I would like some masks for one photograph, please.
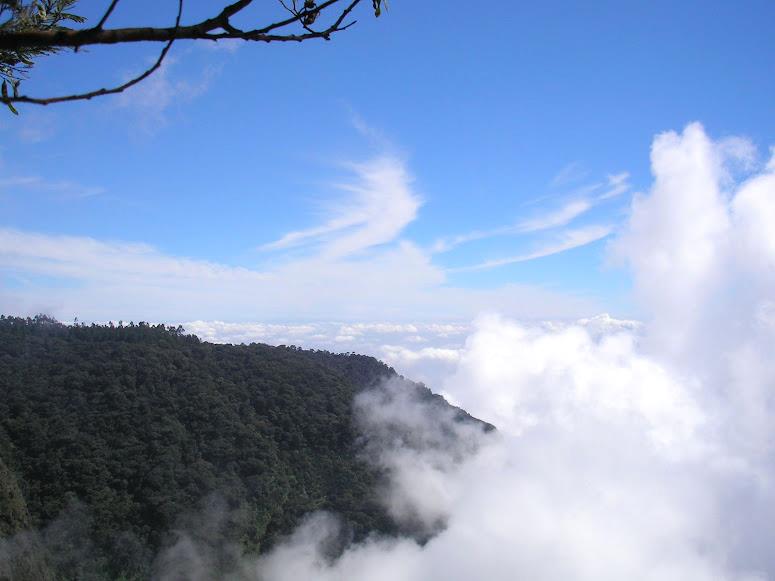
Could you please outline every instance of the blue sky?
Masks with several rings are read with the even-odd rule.
[[[651,188],[649,152],[654,136],[698,120],[714,139],[744,135],[764,159],[775,134],[775,7],[771,2],[521,3],[488,12],[463,2],[412,2],[393,0],[386,15],[375,20],[364,5],[356,26],[327,42],[274,46],[177,43],[164,69],[127,94],[86,103],[22,109],[20,117],[0,116],[0,311],[24,314],[45,310],[61,318],[181,320],[400,320],[469,319],[489,309],[524,318],[579,317],[607,311],[618,316],[636,316],[627,271],[610,263],[607,242],[626,218],[633,194]],[[87,53],[42,59],[24,88],[31,94],[47,95],[115,83],[153,61],[157,46],[93,48]],[[158,25],[174,19],[175,2],[123,2],[114,14],[113,26],[142,24],[148,10]],[[94,18],[106,2],[83,2],[77,11]],[[203,6],[197,3],[183,19],[194,20]]]

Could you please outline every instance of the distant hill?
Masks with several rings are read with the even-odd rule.
[[[262,345],[220,345],[203,342],[178,328],[147,324],[67,326],[41,315],[32,319],[0,317],[0,579],[143,579],[149,577],[154,556],[176,530],[187,526],[186,516],[209,510],[219,514],[218,542],[231,543],[242,551],[259,552],[296,525],[303,514],[320,509],[339,513],[354,540],[374,531],[389,534],[398,532],[376,499],[379,471],[361,459],[351,403],[355,394],[397,374],[392,368],[368,356]],[[399,384],[436,405],[449,405],[422,385],[406,381]],[[455,411],[460,421],[479,422],[461,410]]]

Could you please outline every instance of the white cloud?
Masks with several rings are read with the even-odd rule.
[[[750,149],[739,144],[730,150],[729,139],[714,143],[705,133],[701,125],[695,123],[688,126],[682,134],[667,132],[657,137],[652,148],[652,166],[656,179],[648,195],[635,198],[630,219],[622,234],[612,246],[614,256],[630,265],[640,301],[654,319],[657,312],[663,315],[651,324],[654,341],[677,356],[686,356],[694,350],[694,338],[705,334],[734,340],[739,334],[733,328],[750,324],[752,312],[774,286],[772,266],[775,254],[772,232],[773,204],[773,171],[766,168],[740,185],[730,181],[730,151],[738,158]],[[737,294],[740,299],[730,312],[729,294]]]
[[[444,379],[454,370],[459,361],[463,346],[463,337],[458,341],[441,341],[437,338],[431,337],[427,342],[423,342],[423,346],[418,348],[416,343],[409,338],[405,338],[402,344],[384,344],[373,350],[372,354],[387,363],[399,373],[416,381],[424,383],[436,392],[449,396],[449,394],[443,392]]]
[[[520,221],[516,224],[499,227],[487,230],[477,230],[461,235],[443,238],[436,241],[432,247],[432,252],[437,253],[447,252],[463,244],[479,240],[502,236],[525,235],[551,229],[559,228],[567,225],[599,204],[627,192],[630,188],[629,181],[629,173],[623,172],[608,176],[606,184],[594,184],[581,188],[576,192],[575,197],[560,207]],[[592,195],[602,189],[602,192]]]
[[[383,334],[394,334],[396,333],[409,334],[418,332],[418,326],[413,324],[377,323],[357,323],[355,324],[342,326],[341,332],[354,335],[360,335],[367,332]]]
[[[48,313],[69,320],[76,314],[83,320],[117,320],[186,321],[207,318],[229,321],[250,319],[270,322],[292,314],[294,321],[337,319],[348,321],[406,320],[412,318],[447,320],[473,316],[482,309],[496,308],[519,317],[576,317],[596,311],[595,305],[587,300],[528,285],[508,285],[495,289],[466,289],[446,285],[445,275],[416,247],[407,243],[387,247],[364,258],[330,260],[317,257],[291,262],[266,271],[262,271],[167,255],[148,245],[100,241],[84,237],[52,236],[0,228],[0,266],[5,272],[37,275],[27,284],[6,287],[2,304],[24,305],[25,311],[47,305]]]
[[[609,175],[608,177],[606,189],[596,197],[596,201],[599,202],[613,198],[626,192],[630,189],[628,172],[621,172],[621,173]]]
[[[550,182],[551,187],[565,186],[570,183],[581,181],[588,176],[589,172],[580,162],[574,161],[565,166],[554,176]]]
[[[459,272],[489,269],[516,263],[524,262],[553,255],[586,245],[604,238],[613,232],[613,227],[601,225],[596,225],[575,229],[571,229],[560,233],[559,239],[527,253],[498,259],[488,260],[472,266],[450,269],[449,272]]]
[[[432,253],[440,253],[447,252],[461,245],[466,243],[489,238],[514,234],[516,233],[516,228],[512,225],[486,230],[476,230],[460,235],[449,237],[441,238],[435,241],[431,249]]]
[[[560,208],[547,214],[523,221],[517,227],[517,231],[523,233],[528,233],[563,226],[568,224],[574,219],[587,211],[592,207],[592,203],[588,200],[574,200]]]
[[[227,38],[216,41],[197,43],[197,46],[207,51],[233,53],[235,53],[246,42],[240,39]]]
[[[207,341],[219,343],[238,343],[263,342],[276,345],[292,340],[292,344],[327,349],[334,349],[337,337],[347,337],[356,342],[360,353],[381,355],[385,347],[385,341],[393,341],[413,343],[421,342],[436,346],[446,345],[451,341],[456,345],[462,346],[462,342],[471,327],[467,324],[451,323],[410,323],[364,322],[343,324],[335,322],[313,322],[294,324],[285,324],[250,322],[232,322],[195,320],[181,323],[187,331],[194,334]]]
[[[387,362],[392,364],[397,362],[405,364],[421,360],[435,360],[445,362],[454,363],[458,361],[460,356],[459,350],[455,349],[432,347],[424,347],[418,350],[412,350],[399,345],[385,345],[382,347],[383,357]]]
[[[66,180],[53,180],[34,175],[14,176],[0,178],[0,192],[4,191],[11,193],[21,190],[41,192],[48,194],[63,200],[73,200],[90,198],[105,193],[106,189],[96,186],[87,186]]]
[[[28,111],[21,120],[18,131],[19,140],[23,143],[32,144],[40,143],[50,139],[56,134],[56,119],[50,112],[32,111]]]
[[[119,94],[114,102],[116,107],[129,111],[136,115],[138,121],[133,126],[133,130],[140,130],[145,133],[154,133],[167,124],[169,110],[176,106],[194,99],[207,91],[218,72],[218,68],[213,66],[204,66],[197,77],[188,78],[172,75],[177,63],[175,58],[168,56],[154,73],[143,81]],[[123,83],[140,73],[136,71],[125,75]]]
[[[620,195],[626,192],[630,189],[628,172],[622,172],[617,174],[609,175],[606,184],[597,184],[583,189],[589,194],[604,188],[604,190],[596,195],[579,198],[570,201],[560,208],[524,221],[517,226],[517,231],[521,233],[528,233],[565,226],[594,207],[602,202]]]
[[[254,323],[232,323],[220,321],[206,321],[199,320],[182,323],[187,333],[191,333],[208,342],[237,344],[259,342],[277,345],[282,344],[302,345],[311,340],[321,340],[318,325],[312,324],[276,324]]]
[[[374,246],[393,241],[406,226],[416,218],[421,202],[419,196],[411,188],[411,179],[401,162],[392,157],[380,157],[361,164],[352,164],[351,168],[358,178],[354,183],[337,185],[338,189],[347,192],[351,197],[341,202],[331,218],[321,225],[303,230],[290,232],[279,239],[263,246],[263,250],[278,250],[306,244],[319,244],[322,256],[333,258],[350,255]]]
[[[590,318],[579,319],[576,323],[586,329],[595,337],[597,337],[619,331],[630,331],[637,332],[642,329],[642,323],[638,321],[612,318],[607,312]]]
[[[349,120],[353,128],[372,145],[384,151],[391,151],[395,149],[393,145],[383,132],[370,124],[356,111],[352,108],[348,106]]]
[[[29,233],[3,228],[0,233],[0,264],[11,269],[16,268],[41,275],[67,277],[82,281],[99,282],[133,282],[142,286],[160,286],[166,282],[174,286],[190,284],[190,280],[224,282],[234,281],[242,283],[265,279],[266,276],[244,268],[223,266],[208,262],[166,256],[146,244],[116,243],[107,243],[88,238],[68,236],[57,236]]]

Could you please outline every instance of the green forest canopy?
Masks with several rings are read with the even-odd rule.
[[[236,545],[246,552],[260,552],[312,510],[328,510],[340,515],[352,539],[359,539],[371,532],[398,533],[377,499],[376,486],[381,474],[363,459],[351,409],[354,394],[396,374],[393,369],[371,357],[281,346],[211,344],[185,334],[182,328],[142,323],[125,325],[64,325],[44,316],[28,319],[1,316],[0,321],[0,538],[15,542],[0,574],[17,578],[148,578],[158,550],[172,541],[173,529],[186,528],[186,516],[217,504],[221,520],[218,531],[202,542]],[[401,385],[434,405],[450,406],[422,385],[403,380]],[[460,421],[477,421],[461,410],[456,411]],[[224,555],[223,571],[229,570],[229,555]]]

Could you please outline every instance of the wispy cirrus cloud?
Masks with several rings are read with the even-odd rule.
[[[566,225],[576,218],[589,210],[593,204],[592,200],[584,199],[580,199],[569,202],[563,206],[556,210],[521,222],[516,228],[517,233],[529,233],[558,227]]]
[[[574,161],[564,166],[550,181],[550,187],[556,187],[565,186],[569,184],[583,180],[589,175],[589,172],[580,161]]]
[[[177,59],[167,57],[158,70],[148,78],[117,96],[115,106],[136,115],[138,120],[133,129],[152,134],[168,123],[168,114],[173,107],[190,101],[204,94],[209,89],[220,68],[212,64],[204,66],[196,75],[187,76],[174,72],[177,65]],[[126,74],[123,82],[137,75],[136,71],[131,74]]]
[[[20,270],[39,275],[71,278],[87,284],[104,283],[130,283],[150,287],[186,285],[194,281],[204,283],[209,280],[217,284],[232,282],[245,283],[263,278],[260,274],[245,268],[225,266],[205,261],[166,255],[148,244],[98,241],[92,238],[73,236],[60,236],[26,232],[0,227],[0,265],[7,268]]]
[[[628,182],[630,176],[628,172],[621,172],[621,173],[609,175],[607,178],[607,188],[595,198],[597,203],[601,202],[605,200],[613,198],[627,192],[630,188],[629,181]]]
[[[22,143],[31,144],[37,144],[51,139],[56,133],[57,127],[56,118],[51,112],[31,111],[26,113],[19,125],[17,136]]]
[[[90,186],[81,184],[68,180],[54,180],[35,175],[20,175],[0,178],[0,192],[11,193],[21,190],[42,192],[61,199],[82,199],[94,197],[102,194],[106,192],[105,188],[98,186]]]
[[[556,240],[541,246],[532,251],[525,253],[497,259],[487,260],[470,266],[448,269],[448,272],[466,272],[484,270],[546,257],[590,244],[606,237],[613,232],[613,227],[608,225],[595,225],[562,231]]]
[[[529,234],[566,226],[599,204],[627,192],[630,188],[629,181],[629,173],[622,172],[608,176],[606,182],[593,184],[578,189],[576,195],[562,206],[548,210],[512,224],[485,230],[476,230],[460,235],[438,239],[433,245],[431,251],[435,253],[447,252],[460,245],[475,241],[504,236],[516,236]]]
[[[277,240],[261,246],[261,250],[274,251],[303,246],[312,247],[321,255],[327,258],[334,258],[352,255],[369,248],[394,240],[406,226],[416,218],[422,200],[411,188],[412,179],[402,163],[395,157],[382,156],[363,163],[349,165],[356,177],[353,182],[337,184],[333,187],[347,194],[331,212],[331,216],[320,225],[287,233]]]

